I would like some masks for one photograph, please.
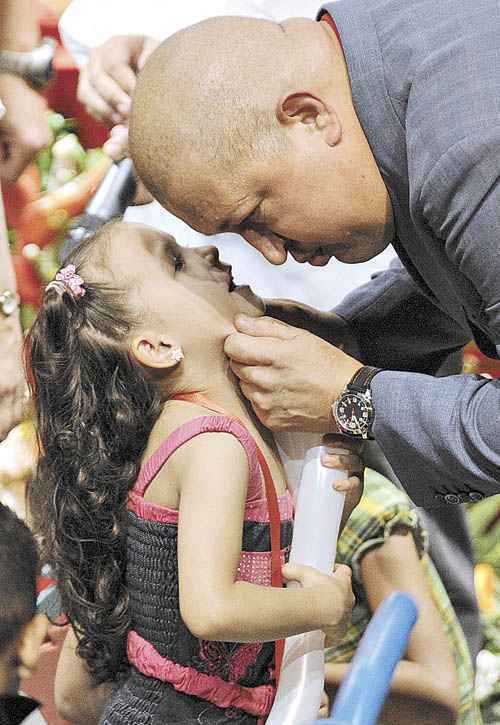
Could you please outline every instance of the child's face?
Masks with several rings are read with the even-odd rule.
[[[222,340],[234,330],[233,320],[236,313],[241,312],[253,317],[264,315],[264,304],[248,287],[234,287],[231,275],[231,268],[219,261],[217,249],[212,246],[196,248],[183,247],[177,244],[173,237],[146,226],[125,223],[116,225],[108,249],[108,262],[114,276],[132,280],[140,296],[140,305],[145,306],[147,314],[165,324],[168,334],[179,339],[182,345],[189,347],[190,339],[203,340],[208,343]]]

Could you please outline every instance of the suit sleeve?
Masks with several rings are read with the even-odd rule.
[[[370,282],[353,291],[335,308],[335,312],[346,320],[359,345],[363,362],[386,369],[426,373],[434,375],[443,367],[454,353],[459,352],[470,339],[470,332],[461,328],[452,318],[440,309],[421,292],[399,260],[395,259],[387,270],[373,276]],[[455,366],[453,371],[460,372],[461,366]]]
[[[428,507],[448,503],[456,503],[500,493],[500,437],[499,432],[500,380],[485,380],[472,375],[459,375],[440,378],[402,372],[384,371],[375,377],[372,384],[375,412],[374,434],[408,493],[417,504]],[[443,244],[451,263],[461,274],[470,295],[477,298],[476,322],[486,329],[496,349],[500,353],[500,194],[498,154],[498,139],[483,137],[479,145],[467,144],[467,139],[453,146],[436,164],[422,188],[421,201],[422,212],[433,230],[437,244]]]

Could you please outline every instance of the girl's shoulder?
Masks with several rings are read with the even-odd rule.
[[[166,403],[162,412],[151,432],[142,460],[144,462],[157,453],[159,449],[163,447],[180,449],[186,442],[200,438],[205,433],[229,433],[233,438],[240,439],[243,449],[253,450],[256,445],[252,436],[242,423],[232,417],[213,412],[206,408],[191,402],[171,400]],[[224,446],[223,440],[224,436],[211,437],[212,444]],[[204,444],[200,443],[196,447],[203,448]]]
[[[143,481],[148,491],[145,497],[163,506],[177,508],[181,487],[193,476],[199,476],[202,472],[216,482],[220,475],[229,473],[241,479],[253,480],[257,477],[255,449],[256,445],[248,431],[237,421],[230,417],[214,414],[202,407],[191,403],[170,401],[168,410],[161,415],[151,434],[142,460],[142,477],[148,479]]]

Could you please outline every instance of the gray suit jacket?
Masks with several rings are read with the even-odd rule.
[[[500,381],[487,381],[468,374],[437,378],[430,376],[448,354],[474,337],[489,356],[500,355],[500,64],[500,6],[497,0],[341,0],[323,6],[336,21],[347,61],[355,107],[388,190],[393,208],[396,232],[394,245],[403,264],[396,265],[347,297],[337,310],[358,334],[365,362],[387,368],[371,382],[375,411],[374,435],[415,504],[427,507],[465,502],[500,492]]]

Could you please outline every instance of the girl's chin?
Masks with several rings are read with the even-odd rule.
[[[235,300],[238,307],[238,311],[248,314],[252,314],[252,310],[254,316],[259,316],[265,314],[265,305],[262,299],[252,291],[251,287],[247,285],[242,285],[236,287],[231,293],[231,295]],[[250,311],[248,307],[252,308]]]

